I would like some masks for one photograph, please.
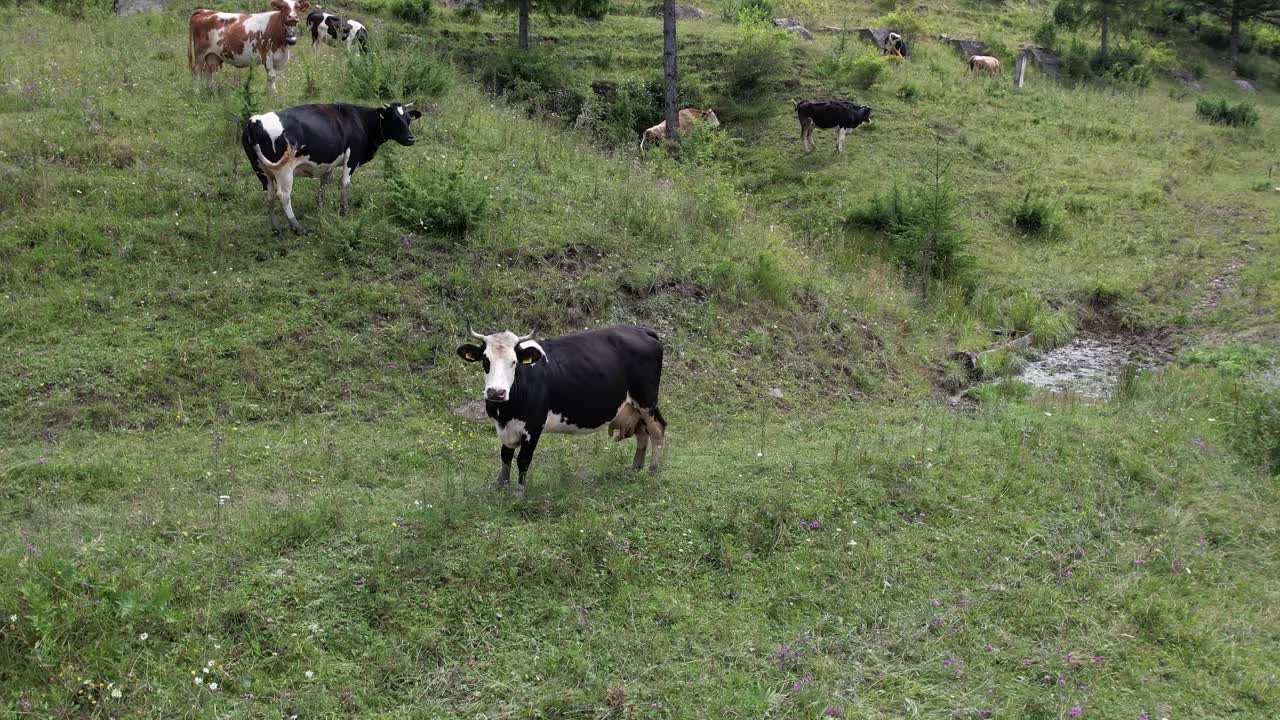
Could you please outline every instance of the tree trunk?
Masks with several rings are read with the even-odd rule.
[[[529,23],[529,0],[521,0],[519,7],[519,22],[518,45],[519,49],[528,51],[529,45],[528,29]]]
[[[676,40],[676,17],[674,0],[664,0],[663,7],[664,51],[664,89],[665,117],[667,136],[674,144],[678,139],[678,98]]]
[[[1230,28],[1230,52],[1233,68],[1238,64],[1240,47],[1240,29],[1241,21],[1238,2],[1233,2],[1231,7]]]
[[[1106,8],[1101,18],[1101,36],[1100,51],[1101,55],[1106,56],[1109,52],[1109,31],[1110,9]]]

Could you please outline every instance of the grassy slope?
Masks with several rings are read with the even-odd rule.
[[[741,211],[697,177],[660,178],[626,157],[610,157],[460,87],[426,120],[415,148],[390,148],[406,167],[455,161],[493,185],[496,216],[463,245],[401,233],[387,221],[380,161],[356,177],[356,216],[340,222],[304,182],[296,206],[316,233],[302,240],[270,238],[224,105],[188,94],[177,16],[82,25],[31,10],[23,15],[32,49],[0,48],[7,112],[0,113],[0,277],[3,281],[0,484],[7,534],[0,589],[0,664],[0,698],[13,709],[45,716],[181,716],[593,717],[604,711],[609,688],[625,688],[627,714],[652,717],[817,717],[829,705],[854,716],[1060,717],[1077,704],[1091,716],[1264,716],[1276,701],[1276,485],[1231,450],[1243,426],[1241,391],[1209,371],[1176,369],[1140,381],[1130,400],[1102,408],[997,399],[965,418],[925,402],[924,368],[946,348],[944,313],[916,305],[874,258],[854,261],[766,221],[795,218],[860,172],[887,186],[879,165],[814,159],[816,181],[782,198],[768,177],[799,172],[785,112],[747,146],[742,182],[756,189]],[[551,330],[636,318],[660,325],[673,346],[664,403],[673,428],[668,471],[654,482],[620,472],[629,450],[600,439],[551,438],[538,452],[532,502],[515,507],[481,490],[494,470],[492,434],[446,412],[477,385],[451,354],[462,316],[481,322],[542,323]],[[344,97],[340,62],[302,50],[285,78],[283,105],[302,101],[302,63],[313,63],[321,100]],[[982,246],[1011,259],[1001,282],[1047,290],[1025,247],[978,232]],[[1054,112],[1111,105],[1112,98],[1036,89],[1034,99]],[[1146,266],[1166,273],[1186,260],[1106,256],[1122,289]],[[1198,189],[1223,208],[1254,199],[1237,179]],[[1223,308],[1224,322],[1257,328],[1262,305]],[[979,111],[1014,100],[980,85],[968,103]],[[611,17],[605,27],[654,28],[653,21]],[[1012,148],[993,131],[983,137],[993,158]],[[1075,261],[1076,241],[1040,261]],[[785,386],[783,402],[763,405],[763,389]],[[896,134],[855,134],[859,150]],[[783,269],[752,272],[763,252]],[[790,300],[767,299],[781,275]],[[1239,282],[1269,281],[1251,264]],[[1109,204],[1095,222],[1120,224]]]

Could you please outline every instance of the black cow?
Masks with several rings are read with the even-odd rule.
[[[380,146],[389,139],[409,147],[415,142],[409,123],[422,115],[409,104],[394,103],[375,108],[344,104],[307,105],[252,116],[242,132],[242,145],[265,192],[268,217],[273,230],[277,230],[274,209],[275,202],[280,202],[290,226],[298,235],[304,232],[294,214],[290,200],[294,176],[317,177],[321,180],[319,197],[322,201],[324,188],[334,172],[341,172],[342,183],[340,210],[344,212],[348,209],[351,177],[358,168],[372,159]]]
[[[795,105],[801,128],[801,137],[805,152],[809,152],[814,145],[812,135],[814,126],[824,129],[839,127],[837,143],[838,152],[843,152],[844,139],[847,131],[865,123],[870,125],[872,111],[871,107],[840,101],[802,101]]]
[[[367,52],[367,30],[363,24],[353,19],[346,19],[314,9],[307,17],[307,22],[313,41],[313,50],[322,42],[331,43],[343,42],[349,51],[353,49],[353,45],[361,52]]]
[[[508,487],[512,459],[518,449],[519,480],[514,494],[523,499],[527,489],[527,471],[542,432],[591,433],[607,425],[611,436],[617,433],[617,441],[634,436],[637,442],[632,468],[643,468],[645,451],[652,439],[651,474],[657,472],[661,464],[666,424],[657,406],[664,350],[655,331],[646,327],[622,325],[541,341],[507,332],[484,335],[473,332],[468,324],[468,333],[482,341],[479,345],[463,344],[456,351],[467,362],[481,362],[485,375],[485,403],[487,415],[496,423],[502,466],[496,482],[498,488]]]
[[[882,49],[881,47],[882,54],[890,55],[888,54],[896,55],[905,59],[909,57],[909,48],[907,43],[900,33],[890,32],[886,37]]]

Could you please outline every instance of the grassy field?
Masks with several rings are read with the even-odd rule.
[[[839,158],[830,133],[804,158],[787,97],[840,93],[812,71],[837,41],[788,46],[786,70],[748,100],[733,96],[725,70],[742,32],[716,17],[681,24],[690,96],[723,109],[724,137],[711,162],[675,162],[599,139],[484,92],[482,67],[513,37],[514,17],[438,15],[423,28],[374,13],[367,18],[385,58],[452,57],[411,148],[388,147],[355,177],[349,217],[301,181],[293,203],[309,235],[273,237],[236,134],[241,71],[223,71],[218,96],[195,95],[184,62],[186,1],[158,15],[78,21],[31,6],[14,12],[20,40],[0,48],[0,528],[0,707],[12,717],[747,718],[1270,718],[1280,700],[1280,487],[1280,402],[1249,374],[1271,362],[1280,333],[1280,194],[1265,186],[1280,144],[1275,93],[1255,96],[1263,121],[1249,130],[1201,124],[1190,98],[1160,78],[1146,90],[973,80],[952,53],[932,43],[860,99],[876,107],[876,124],[856,130]],[[480,393],[480,379],[453,355],[466,318],[487,330],[540,327],[548,334],[628,320],[657,326],[668,348],[662,407],[671,425],[665,471],[654,480],[625,471],[631,448],[598,437],[547,437],[533,463],[529,501],[517,504],[486,490],[498,468],[492,429],[449,412]],[[991,345],[990,326],[1037,330],[1058,340],[1097,325],[1154,338],[1187,361],[1130,377],[1108,404],[1038,394],[1009,379],[976,387],[962,412],[945,402],[952,352]],[[849,217],[872,197],[925,175],[936,153],[950,164],[977,266],[969,290],[943,284],[928,298]],[[652,79],[660,54],[659,22],[632,11],[594,23],[534,16],[534,39],[586,94],[592,80]],[[466,234],[437,234],[405,222],[389,191],[396,175],[483,195],[484,207]],[[300,46],[267,108],[359,98],[344,56]],[[1025,41],[1049,7],[1032,3],[1001,10],[959,4],[925,14],[933,30]],[[1029,188],[1055,199],[1066,217],[1061,237],[1028,240],[1010,228],[1004,209]],[[802,18],[857,27],[882,12],[868,3],[785,7]],[[1206,94],[1234,97],[1227,73],[1211,65]]]

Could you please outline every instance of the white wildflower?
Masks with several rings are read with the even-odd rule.
[[[18,615],[16,614],[12,614],[8,617],[11,623],[16,623],[18,619]]]
[[[149,634],[145,632],[144,632],[139,635],[139,640],[144,642],[149,638]]]
[[[110,694],[112,698],[118,699],[122,697],[122,692],[120,688],[112,689]]]
[[[205,679],[201,676],[195,676],[193,679],[194,683],[198,685],[202,685]]]
[[[219,684],[216,682],[211,682],[208,686],[208,687],[211,691],[215,691],[218,690]]]
[[[312,679],[314,676],[314,672],[310,670],[307,670],[304,674],[307,679]]]

